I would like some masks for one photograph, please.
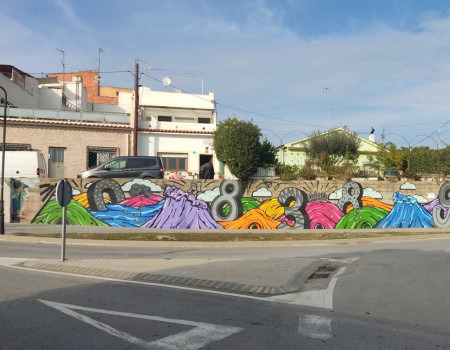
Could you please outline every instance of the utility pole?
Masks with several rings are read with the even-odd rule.
[[[437,147],[438,163],[438,184],[440,181],[440,145],[441,141],[440,136],[440,129],[437,129],[438,133],[438,140]]]
[[[133,155],[136,156],[137,154],[137,145],[138,125],[138,121],[139,99],[139,66],[138,59],[136,59],[135,62],[135,94],[134,99],[135,97],[134,112],[134,116],[133,137]]]
[[[98,51],[98,82],[98,96],[100,96],[100,76],[101,60],[101,53],[105,53],[103,49],[101,48],[99,48]]]

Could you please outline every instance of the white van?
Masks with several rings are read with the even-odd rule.
[[[47,170],[45,158],[42,152],[34,150],[30,150],[28,151],[5,151],[5,170],[4,175],[5,177],[20,178],[47,178]],[[2,153],[0,150],[0,172],[1,170],[1,161]]]

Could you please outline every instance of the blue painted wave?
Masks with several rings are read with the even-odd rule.
[[[133,207],[117,204],[106,204],[106,208],[97,212],[91,212],[95,217],[114,227],[139,227],[154,218],[164,205],[164,199],[158,203],[153,205],[138,207]]]
[[[377,223],[376,228],[425,228],[434,226],[434,222],[431,215],[420,205],[414,197],[408,196],[405,197],[401,192],[396,192],[393,196],[394,206],[391,212],[383,219]]]

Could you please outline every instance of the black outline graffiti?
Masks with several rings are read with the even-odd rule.
[[[103,179],[92,183],[88,188],[87,193],[87,197],[89,205],[92,211],[99,211],[106,208],[104,201],[103,194],[106,193],[109,195],[112,204],[115,204],[125,200],[125,196],[121,187],[117,182],[111,179]]]

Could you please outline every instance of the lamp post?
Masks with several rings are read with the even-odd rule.
[[[4,216],[4,182],[5,160],[5,151],[6,129],[6,125],[7,103],[7,93],[5,89],[1,86],[0,87],[3,91],[5,96],[4,101],[4,106],[3,127],[2,150],[2,164],[1,177],[0,200],[0,234],[5,234]]]

